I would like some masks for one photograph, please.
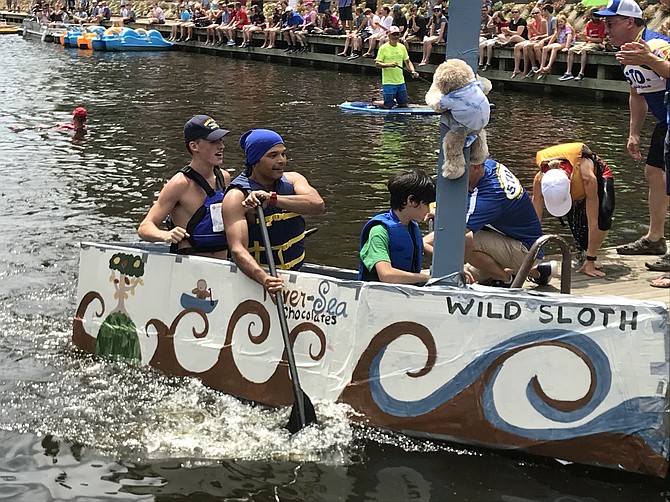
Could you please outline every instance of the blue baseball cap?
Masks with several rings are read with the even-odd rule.
[[[593,13],[594,16],[608,17],[617,16],[630,17],[640,19],[644,18],[643,17],[642,11],[636,1],[632,0],[610,0],[605,9]]]
[[[215,141],[220,139],[229,133],[230,131],[223,129],[221,129],[214,119],[206,115],[194,115],[184,126],[183,132],[184,136],[184,140],[186,144],[199,139],[203,139],[207,141]]]

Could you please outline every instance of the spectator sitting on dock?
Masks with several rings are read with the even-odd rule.
[[[424,38],[428,33],[426,18],[420,14],[416,5],[412,4],[410,7],[410,17],[408,23],[408,27],[405,33],[401,37],[401,43],[407,47],[409,43],[418,42],[422,42]]]
[[[243,41],[240,47],[248,47],[251,43],[254,32],[262,31],[262,27],[265,23],[265,17],[262,12],[258,9],[257,5],[251,5],[251,15],[249,24],[245,25],[242,29]]]
[[[547,20],[542,16],[539,8],[535,8],[531,11],[532,21],[527,25],[529,38],[514,45],[513,53],[514,55],[514,73],[517,74],[520,72],[524,74],[524,78],[533,73],[531,72],[537,68],[532,68],[532,62],[529,55],[529,48],[540,40],[544,39],[547,35]],[[525,68],[521,71],[521,64],[522,60]]]
[[[434,182],[425,171],[418,169],[398,172],[389,181],[387,185],[390,196],[390,211],[376,216],[367,222],[363,228],[360,239],[359,280],[403,284],[424,284],[430,277],[428,269],[422,274],[422,264],[424,252],[422,235],[418,222],[423,221],[429,211],[429,204],[435,201],[436,191]]]
[[[354,60],[353,56],[355,47],[355,43],[361,32],[367,25],[367,19],[362,8],[360,7],[356,7],[356,16],[354,20],[354,29],[347,33],[343,50],[336,55],[341,56],[347,56],[350,46],[352,50],[352,55],[348,57]]]
[[[80,8],[80,10],[76,11],[73,15],[73,21],[76,23],[80,24],[87,23],[88,21],[88,15],[86,11],[84,9]]]
[[[297,40],[295,33],[303,23],[303,18],[298,13],[294,12],[292,6],[286,6],[285,13],[287,14],[286,25],[282,27],[281,32],[285,35],[288,46],[283,52],[291,53],[297,51]]]
[[[128,23],[132,23],[136,22],[136,14],[132,7],[132,4],[128,1],[125,6],[121,11],[121,18],[122,25],[127,25]]]
[[[512,285],[516,273],[525,260],[529,250],[538,238],[542,236],[542,228],[529,195],[514,174],[502,164],[489,158],[482,164],[475,165],[470,164],[468,178],[468,194],[464,256],[467,264],[466,269],[470,271],[478,283],[496,287],[508,288]],[[529,272],[529,279],[540,285],[547,285],[557,269],[557,263],[552,261],[539,264]],[[431,256],[434,236],[432,232],[424,238],[424,245]]]
[[[190,41],[193,37],[193,31],[196,26],[196,20],[200,21],[205,16],[201,10],[199,5],[189,9],[190,17],[187,21],[183,22],[180,26],[180,38],[176,41],[181,41],[186,42]]]
[[[224,39],[226,31],[231,22],[232,14],[231,8],[230,4],[226,4],[222,1],[222,5],[220,5],[221,15],[220,24],[215,28],[216,40],[217,45],[222,45],[225,41]]]
[[[378,43],[381,45],[383,43],[387,40],[387,34],[390,28],[393,24],[393,19],[391,16],[389,7],[384,5],[380,10],[380,16],[374,16],[371,25],[371,34],[368,38],[369,48],[362,56],[364,57],[373,58],[375,54],[375,48]]]
[[[511,15],[512,15],[507,28],[502,28],[504,38],[501,39],[504,45],[510,45],[514,46],[518,43],[528,40],[528,29],[526,20],[520,17],[520,11],[518,7],[514,7],[511,11]],[[522,72],[514,70],[511,77],[513,79]]]
[[[263,28],[264,36],[264,45],[260,48],[265,48],[269,49],[274,48],[275,44],[276,37],[279,32],[281,28],[281,11],[276,5],[274,9],[273,15],[266,19],[265,27]]]
[[[525,58],[527,56],[531,64],[531,73],[526,73],[523,78],[528,78],[536,74],[539,70],[542,57],[542,49],[548,42],[556,31],[557,21],[556,23],[556,18],[553,14],[554,10],[552,4],[544,4],[541,9],[542,17],[547,20],[547,32],[546,36],[540,38],[527,46],[525,50]]]
[[[589,52],[605,50],[606,27],[604,22],[601,17],[592,15],[595,10],[591,12],[590,18],[585,27],[583,41],[578,42],[572,47],[568,51],[566,73],[557,80],[561,81],[565,81],[573,79],[578,82],[584,79],[587,57]],[[572,71],[575,54],[581,55],[580,68],[577,78],[573,76]]]
[[[408,22],[403,12],[400,4],[396,3],[392,6],[391,10],[392,24],[400,29],[401,39],[405,34],[407,32]]]
[[[301,47],[295,51],[298,52],[306,52],[308,49],[308,45],[306,39],[307,35],[312,33],[317,26],[319,16],[314,8],[313,1],[308,0],[305,4],[307,10],[303,16],[303,22],[295,32],[295,37],[297,44]]]
[[[209,17],[210,23],[206,27],[206,36],[205,45],[214,45],[217,40],[216,32],[217,34],[217,29],[221,24],[223,12],[223,9],[218,7],[218,0],[212,0],[212,8],[209,12]]]
[[[49,16],[50,26],[55,26],[60,25],[64,22],[66,18],[66,14],[61,8],[60,3],[57,3],[54,9]]]
[[[594,153],[584,143],[569,143],[554,146],[537,152],[536,162],[540,170],[535,176],[533,184],[533,204],[540,220],[545,206],[550,214],[559,218],[567,216],[569,226],[581,256],[582,265],[578,272],[593,277],[605,277],[597,260],[597,254],[612,225],[612,216],[615,206],[615,199],[613,175],[608,165]]]
[[[228,247],[221,219],[216,217],[222,213],[216,210],[216,205],[220,207],[226,185],[230,183],[230,175],[220,168],[223,161],[224,148],[223,137],[230,132],[223,129],[210,117],[205,115],[195,115],[184,125],[184,141],[187,149],[191,155],[191,163],[171,178],[160,192],[156,201],[140,224],[137,231],[141,239],[150,242],[163,242],[171,244],[170,251],[179,254],[192,254],[224,259],[228,256]],[[169,217],[170,224],[168,230],[163,230],[159,227]]]
[[[333,15],[329,9],[324,13],[322,25],[323,26],[315,28],[315,33],[329,35],[342,35],[342,30],[337,16]]]
[[[189,22],[191,18],[191,14],[184,2],[179,5],[180,14],[179,12],[179,20],[172,25],[170,38],[167,40],[172,41],[178,41],[181,39],[181,35],[180,31],[183,25]]]
[[[557,29],[542,50],[542,56],[537,78],[541,79],[550,73],[554,62],[559,51],[566,52],[570,49],[574,41],[574,32],[566,17],[560,14],[557,18]],[[545,62],[548,54],[550,54],[549,59],[545,66]]]
[[[101,14],[102,15],[101,20],[104,20],[109,21],[111,18],[111,11],[106,1],[105,0],[101,0],[100,2]]]
[[[240,143],[245,153],[245,170],[230,185],[224,197],[222,209],[225,229],[232,258],[242,272],[261,285],[271,294],[282,289],[283,279],[271,276],[264,268],[268,261],[256,210],[257,206],[263,204],[266,220],[273,223],[267,227],[277,269],[284,270],[299,270],[305,260],[304,232],[306,224],[302,215],[318,215],[324,212],[326,205],[316,189],[311,186],[305,177],[296,172],[285,172],[287,159],[285,142],[276,132],[265,129],[254,129],[242,135]]]
[[[159,2],[155,2],[150,12],[150,16],[147,21],[151,24],[165,24],[165,15],[163,10],[160,6]]]
[[[228,39],[227,46],[236,46],[236,30],[242,30],[249,22],[248,16],[245,7],[239,2],[235,2],[234,6],[234,10],[231,14],[231,20],[227,28],[222,28]]]
[[[433,44],[446,44],[448,28],[448,20],[443,14],[441,5],[435,5],[432,10],[433,14],[428,24],[429,33],[423,40],[423,50],[422,59],[418,66],[423,66],[428,64],[432,49]]]
[[[493,48],[497,45],[502,45],[507,42],[506,37],[503,33],[502,29],[509,26],[509,22],[504,17],[502,11],[497,11],[493,13],[487,26],[494,29],[494,32],[492,38],[483,40],[480,39],[479,50],[479,66],[481,71],[486,71],[491,67],[493,58]]]

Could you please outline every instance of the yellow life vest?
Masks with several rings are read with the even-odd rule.
[[[583,182],[580,171],[580,164],[584,147],[584,143],[566,143],[557,145],[538,151],[536,155],[536,162],[539,168],[546,162],[557,159],[563,159],[568,161],[572,166],[572,173],[568,173],[571,182],[570,191],[572,200],[577,201],[585,198],[585,192]]]

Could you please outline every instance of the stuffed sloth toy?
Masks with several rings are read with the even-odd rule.
[[[443,159],[442,174],[445,178],[454,179],[461,177],[465,171],[464,147],[470,146],[470,163],[481,164],[487,159],[489,154],[484,127],[488,124],[490,115],[490,105],[486,96],[491,88],[491,82],[484,78],[476,79],[473,71],[467,63],[459,59],[449,59],[438,66],[433,77],[433,82],[426,96],[426,104],[442,114],[441,122],[447,126],[449,131],[443,138]]]

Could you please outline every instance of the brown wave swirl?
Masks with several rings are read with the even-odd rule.
[[[407,375],[414,378],[422,377],[431,371],[436,361],[437,351],[433,336],[429,329],[418,323],[407,321],[392,323],[380,331],[372,340],[361,356],[354,370],[351,381],[345,388],[338,401],[347,403],[355,409],[367,414],[374,409],[374,418],[372,422],[377,424],[376,417],[384,417],[384,422],[388,422],[389,416],[379,409],[372,397],[369,382],[369,371],[375,357],[388,345],[400,337],[406,335],[417,337],[425,347],[428,353],[426,362],[422,367],[412,371],[407,371]],[[393,417],[394,421],[399,417]]]
[[[89,306],[94,300],[98,300],[100,304],[100,310],[94,313],[95,317],[101,318],[105,310],[105,304],[103,298],[98,292],[90,291],[84,295],[76,311],[73,323],[73,333],[72,340],[74,345],[83,350],[89,353],[94,353],[96,339],[85,330],[83,323],[84,316]]]

